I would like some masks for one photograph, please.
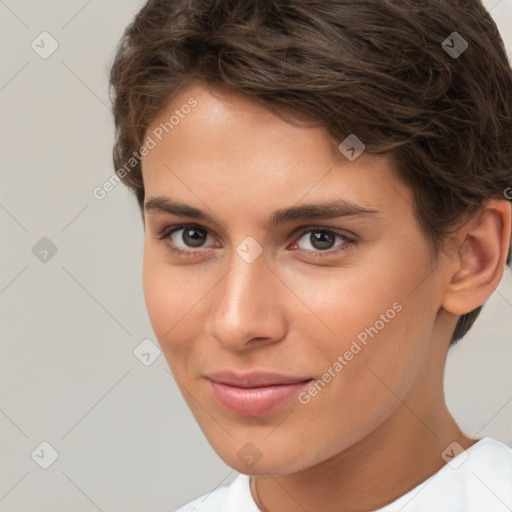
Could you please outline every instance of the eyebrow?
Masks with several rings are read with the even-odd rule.
[[[330,201],[322,201],[314,203],[304,204],[276,210],[267,218],[267,224],[272,227],[287,222],[301,220],[324,219],[329,219],[349,216],[380,215],[380,211],[367,209],[343,199],[337,199]],[[162,196],[148,198],[144,204],[144,208],[147,213],[157,212],[187,217],[218,224],[226,227],[225,223],[216,215],[186,204],[174,201],[169,198]]]

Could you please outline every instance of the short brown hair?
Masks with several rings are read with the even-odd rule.
[[[142,147],[148,126],[170,98],[191,81],[225,84],[256,98],[275,113],[296,112],[327,128],[334,140],[340,142],[353,133],[365,144],[368,153],[392,155],[396,173],[413,189],[415,217],[437,253],[462,220],[478,210],[489,199],[502,197],[512,184],[512,72],[499,31],[480,0],[254,0],[149,0],[130,23],[119,42],[110,72],[110,79],[116,135],[113,153],[114,168],[118,170]],[[122,181],[133,191],[143,211],[144,190],[140,161],[128,172],[122,172]],[[450,343],[463,337],[479,314],[482,306],[460,317]],[[454,47],[461,42],[462,55],[448,53]]]

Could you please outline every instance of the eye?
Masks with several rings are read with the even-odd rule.
[[[209,235],[208,230],[199,226],[188,224],[189,225],[176,226],[165,229],[161,234],[156,237],[160,240],[165,240],[170,250],[177,253],[188,256],[193,256],[200,252],[198,249],[203,249],[204,242],[212,235]]]
[[[292,244],[291,249],[297,249],[308,256],[317,257],[324,257],[336,255],[353,247],[356,243],[355,234],[351,237],[345,234],[340,233],[331,228],[321,227],[308,227],[307,230],[302,230],[300,237]],[[165,241],[168,249],[172,252],[187,257],[194,257],[208,251],[213,247],[205,245],[209,237],[214,240],[213,248],[223,247],[209,234],[209,230],[200,226],[192,224],[185,225],[173,226],[168,227],[159,235],[155,238]]]
[[[302,232],[301,236],[291,248],[298,248],[303,251],[313,253],[313,256],[323,256],[322,252],[326,255],[332,255],[348,249],[355,243],[354,239],[349,237],[334,230],[322,227],[314,227]],[[336,240],[340,240],[338,244],[336,244]]]
[[[186,244],[186,247],[190,247],[194,248],[201,247],[209,235],[204,229],[191,226],[186,227],[174,230],[170,236],[170,238],[173,242],[175,244],[179,246],[179,243],[182,242]],[[182,232],[181,235],[178,233]]]

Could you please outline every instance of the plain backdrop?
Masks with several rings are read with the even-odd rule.
[[[133,352],[144,339],[156,341],[145,309],[141,278],[143,228],[135,200],[123,186],[118,186],[100,202],[91,192],[112,175],[111,154],[113,131],[106,75],[118,38],[144,2],[137,0],[0,0],[1,63],[0,92],[2,158],[1,165],[0,222],[2,233],[0,276],[1,341],[0,364],[0,512],[170,511],[192,498],[235,479],[237,473],[222,462],[209,446],[184,402],[161,355],[146,366]],[[509,270],[469,335],[449,353],[445,390],[449,407],[462,428],[473,437],[491,436],[512,446],[512,280]],[[508,49],[512,54],[512,0],[492,0],[485,2],[499,26]],[[57,49],[47,58],[42,57],[57,43]]]

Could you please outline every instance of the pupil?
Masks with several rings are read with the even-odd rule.
[[[320,231],[311,234],[310,239],[312,246],[318,249],[324,249],[322,250],[328,249],[332,247],[335,241],[335,237],[333,233],[329,233],[324,231]]]
[[[321,250],[330,249],[335,242],[335,237],[333,233],[322,231],[321,231],[310,234],[310,239],[312,246]],[[189,228],[184,230],[182,238],[187,245],[194,247],[200,247],[205,240],[206,234],[204,230],[200,230],[196,228]]]
[[[194,247],[200,247],[204,241],[206,237],[204,230],[199,230],[196,228],[188,228],[184,230],[182,237],[184,242],[188,245]],[[196,236],[193,236],[195,232]]]

